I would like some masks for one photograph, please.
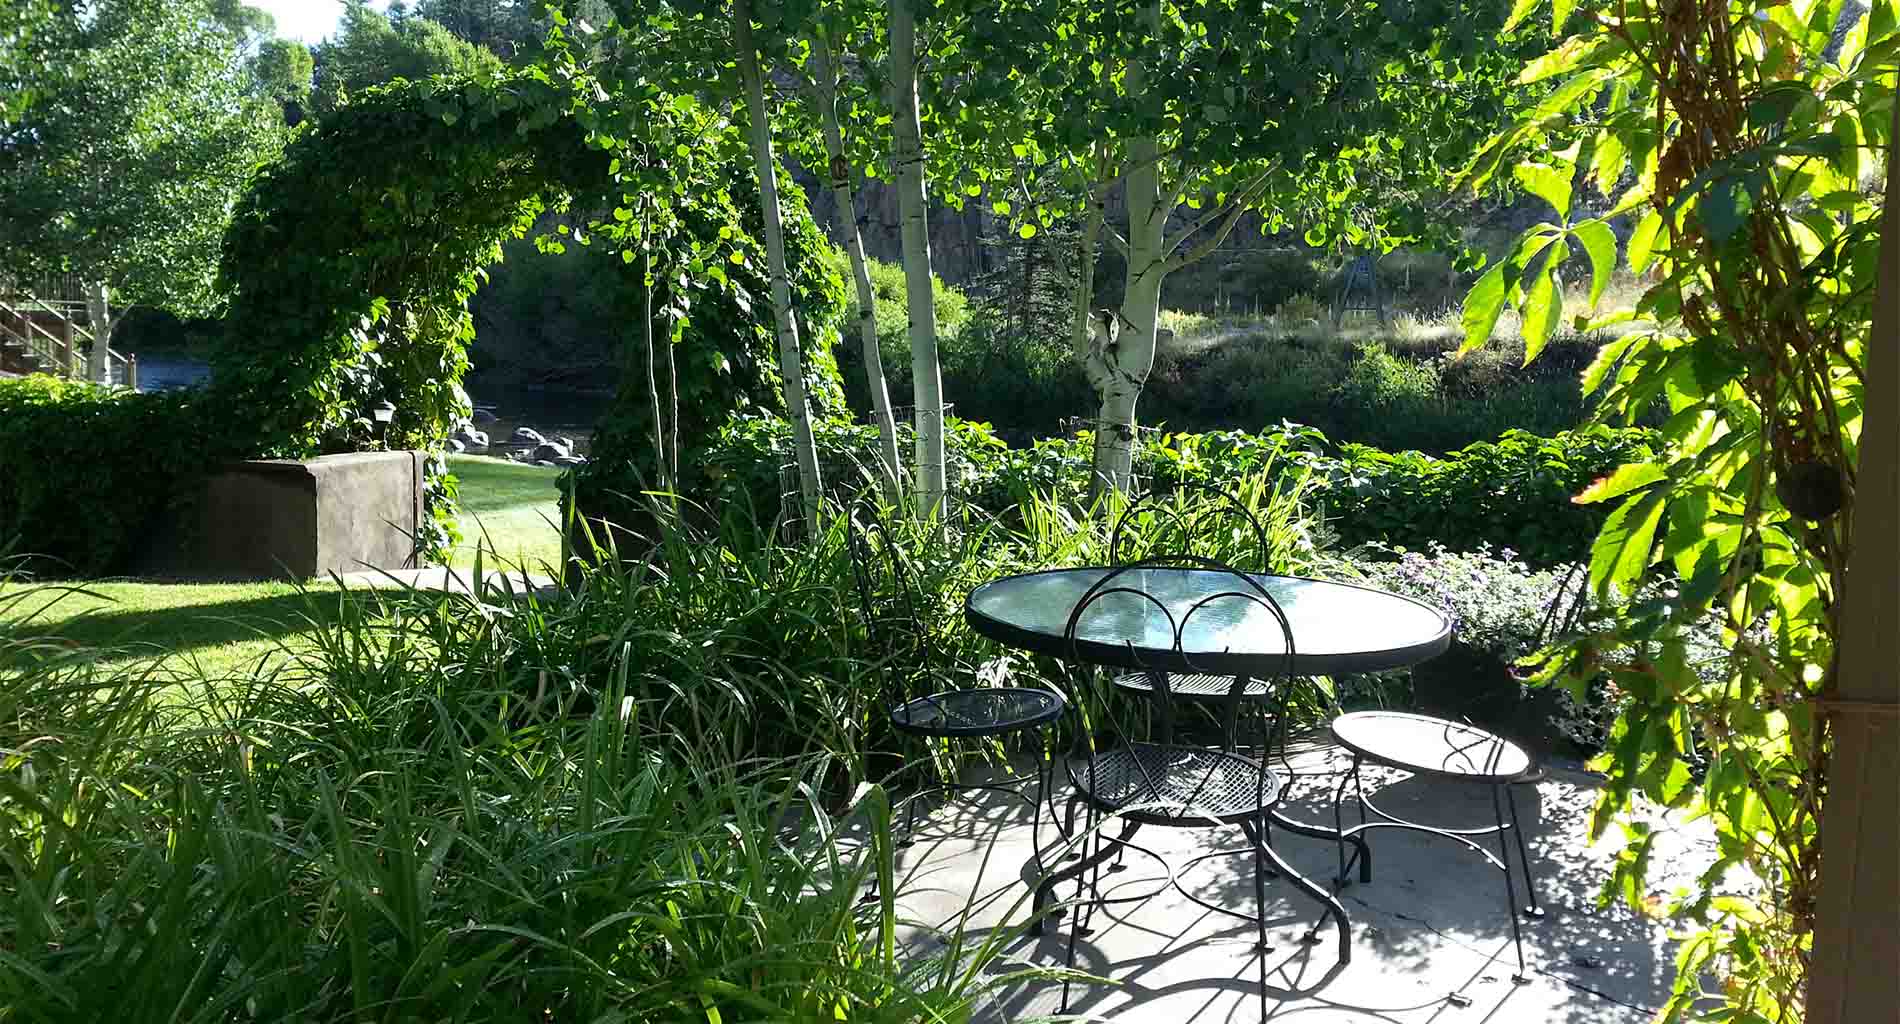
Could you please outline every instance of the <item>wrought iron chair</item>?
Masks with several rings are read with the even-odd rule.
[[[1351,868],[1357,863],[1361,883],[1372,881],[1371,862],[1364,835],[1378,829],[1399,829],[1451,839],[1473,850],[1502,872],[1517,960],[1516,984],[1528,983],[1509,833],[1514,838],[1527,900],[1526,917],[1543,917],[1512,786],[1535,778],[1536,766],[1526,749],[1499,736],[1469,724],[1405,712],[1371,711],[1349,713],[1333,719],[1330,728],[1334,742],[1352,753],[1352,765],[1341,777],[1333,798],[1334,827],[1340,833],[1338,886],[1347,885]],[[1365,792],[1361,769],[1368,762],[1423,776],[1489,787],[1495,818],[1495,826],[1471,828],[1436,827],[1397,816],[1377,806]],[[1349,782],[1358,805],[1359,825],[1344,827],[1343,803]],[[1497,835],[1498,853],[1493,855],[1477,842],[1478,838]],[[1346,853],[1349,843],[1357,848],[1353,854]]]
[[[1269,533],[1247,505],[1233,492],[1207,484],[1182,484],[1169,491],[1153,491],[1126,506],[1111,531],[1109,551],[1111,565],[1125,565],[1142,558],[1168,554],[1183,554],[1209,558],[1248,571],[1271,572]],[[1232,676],[1202,673],[1172,673],[1167,683],[1173,694],[1183,699],[1222,699],[1232,686]],[[1152,672],[1120,674],[1114,681],[1118,690],[1148,696],[1156,690]],[[1246,701],[1269,700],[1273,693],[1268,681],[1250,680],[1243,694]],[[1251,541],[1252,559],[1238,559],[1227,553],[1234,548],[1245,549]],[[1200,497],[1202,501],[1189,507],[1182,498]]]
[[[1252,916],[1208,902],[1182,888],[1183,895],[1210,910],[1256,923],[1262,956],[1262,1004],[1265,1009],[1266,883],[1269,877],[1286,877],[1326,909],[1306,937],[1313,942],[1329,918],[1337,925],[1339,965],[1350,961],[1350,929],[1344,910],[1331,893],[1293,870],[1271,847],[1271,814],[1284,796],[1285,778],[1268,766],[1274,749],[1285,737],[1284,707],[1295,653],[1294,639],[1285,613],[1257,579],[1208,559],[1175,555],[1141,561],[1110,571],[1074,605],[1065,633],[1073,663],[1083,673],[1091,666],[1141,668],[1152,659],[1193,669],[1192,647],[1205,647],[1208,636],[1242,623],[1257,641],[1263,630],[1284,652],[1261,676],[1267,695],[1265,701],[1249,701],[1250,675],[1228,675],[1228,690],[1219,700],[1217,747],[1178,741],[1169,715],[1157,740],[1141,741],[1127,736],[1111,714],[1090,715],[1077,692],[1068,694],[1075,741],[1064,763],[1073,790],[1069,814],[1079,805],[1086,809],[1085,842],[1091,847],[1078,863],[1045,880],[1035,896],[1039,911],[1051,901],[1058,882],[1077,878],[1082,911],[1073,916],[1065,963],[1074,967],[1076,941],[1098,905],[1106,902],[1098,887],[1102,863],[1127,846],[1142,827],[1197,828],[1237,826],[1245,833],[1253,851],[1257,910]],[[1207,594],[1186,607],[1172,609],[1140,586],[1146,569],[1192,570],[1212,575]],[[1145,656],[1128,643],[1119,651],[1097,638],[1131,617],[1160,617],[1173,639],[1166,657]],[[1164,704],[1176,699],[1169,672],[1156,670],[1152,698]],[[1122,833],[1104,844],[1100,824],[1108,816],[1123,820]],[[1246,745],[1239,734],[1243,721],[1263,732]],[[1071,983],[1064,981],[1062,1008],[1067,1013]],[[1243,705],[1267,713],[1241,715]]]
[[[921,749],[910,764],[926,770],[932,763],[929,745],[938,740],[1000,738],[1049,727],[1066,709],[1064,696],[1045,688],[989,685],[960,687],[941,664],[919,616],[919,593],[905,553],[873,508],[853,509],[847,527],[850,558],[871,656],[867,661],[879,672],[882,709],[893,732]],[[1039,756],[1037,772],[986,783],[963,783],[939,777],[938,790],[983,789],[1009,793],[1028,801],[1036,811],[1036,827],[1040,827],[1040,810],[1051,770],[1048,756]],[[914,833],[917,798],[908,801],[905,845]],[[1035,794],[1024,794],[1019,787],[1031,782],[1039,784]]]
[[[1378,829],[1400,829],[1451,839],[1473,850],[1502,872],[1518,968],[1512,981],[1527,983],[1520,917],[1544,917],[1514,796],[1514,786],[1536,782],[1544,773],[1527,750],[1503,737],[1466,722],[1413,713],[1374,711],[1339,715],[1329,725],[1334,742],[1352,754],[1352,761],[1333,792],[1334,830],[1340,833],[1338,888],[1350,884],[1351,868],[1356,864],[1361,884],[1372,882],[1371,851],[1365,836]],[[1425,825],[1392,814],[1377,806],[1365,792],[1362,769],[1367,762],[1427,777],[1489,788],[1496,822],[1493,826],[1461,829]],[[1575,625],[1584,605],[1588,582],[1580,567],[1572,569],[1555,590],[1536,635],[1539,647]],[[1512,844],[1517,852],[1527,904],[1520,915],[1511,857]],[[1343,808],[1349,783],[1358,807],[1358,826],[1344,828]],[[1498,853],[1493,855],[1476,841],[1496,834]]]

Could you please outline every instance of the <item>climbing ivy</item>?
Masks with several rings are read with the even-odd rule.
[[[618,80],[610,91],[568,47],[557,24],[543,63],[528,68],[389,85],[366,93],[301,135],[247,195],[225,240],[221,273],[233,297],[213,378],[234,430],[256,437],[259,454],[294,457],[379,447],[439,449],[449,430],[470,411],[461,383],[474,330],[467,304],[506,239],[527,237],[549,211],[573,214],[540,242],[545,248],[601,243],[620,251],[630,293],[652,284],[665,340],[680,345],[687,400],[696,419],[764,401],[778,378],[757,344],[769,335],[754,194],[736,186],[729,124],[693,100]],[[841,299],[835,266],[812,228],[801,242],[801,288],[817,357],[808,361],[821,407],[843,408],[830,349]],[[431,496],[439,534],[423,539],[425,549],[444,546],[452,491],[438,464]],[[624,402],[605,432],[610,451],[620,433],[642,429],[634,408],[652,408],[650,396]],[[371,412],[385,401],[395,405],[394,419],[380,435]],[[632,343],[644,337],[639,321],[613,325]],[[695,311],[701,293],[716,300]]]
[[[1608,417],[1665,415],[1658,457],[1621,466],[1576,499],[1614,505],[1592,549],[1590,580],[1615,610],[1552,654],[1543,674],[1580,688],[1605,674],[1629,697],[1599,766],[1610,775],[1593,832],[1619,833],[1625,844],[1607,895],[1674,916],[1687,927],[1667,1020],[1683,1019],[1720,1004],[1711,1020],[1794,1021],[1802,1019],[1819,871],[1819,829],[1827,786],[1842,586],[1853,541],[1858,449],[1882,208],[1868,182],[1895,141],[1896,7],[1890,2],[1739,0],[1703,4],[1618,0],[1585,11],[1586,30],[1526,67],[1521,80],[1551,87],[1543,101],[1476,155],[1467,178],[1481,183],[1529,149],[1511,173],[1555,210],[1555,219],[1530,228],[1470,292],[1463,314],[1472,345],[1484,343],[1505,305],[1519,309],[1531,358],[1567,314],[1558,272],[1580,254],[1590,286],[1582,329],[1634,321],[1634,330],[1605,346],[1582,380]],[[1656,901],[1644,876],[1659,837],[1643,805],[1672,807],[1713,822],[1717,859],[1687,890]],[[1625,259],[1650,284],[1635,312],[1591,319],[1617,260],[1616,216],[1632,223]],[[1607,217],[1577,216],[1572,185],[1590,179],[1615,205]],[[1693,642],[1707,622],[1721,628],[1724,644],[1713,656]],[[1554,27],[1564,28],[1574,5],[1555,0]],[[1538,9],[1537,0],[1519,0],[1514,22]]]

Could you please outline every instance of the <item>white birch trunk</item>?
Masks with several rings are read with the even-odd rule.
[[[1099,196],[1092,196],[1077,246],[1073,301],[1072,347],[1080,362],[1087,368],[1090,337],[1096,263],[1096,250],[1105,223],[1105,212]]]
[[[1120,313],[1123,323],[1118,336],[1111,335],[1092,346],[1084,368],[1100,399],[1094,457],[1094,490],[1111,489],[1125,494],[1131,492],[1136,441],[1136,404],[1154,362],[1161,284],[1169,268],[1165,231],[1170,211],[1163,196],[1157,139],[1148,136],[1130,141],[1130,166],[1123,180],[1130,223],[1127,240],[1127,279]],[[1129,62],[1126,80],[1130,97],[1138,100],[1145,88],[1145,63],[1140,58]],[[1159,38],[1160,8],[1151,0],[1144,12],[1153,38]]]
[[[875,320],[875,293],[864,254],[850,166],[845,157],[841,129],[836,111],[837,73],[823,32],[813,32],[810,38],[814,63],[814,77],[829,165],[829,182],[840,217],[840,227],[856,287],[860,341],[873,418],[879,433],[879,457],[885,496],[893,502],[901,497],[901,465],[893,414],[881,356]]]
[[[103,282],[88,282],[84,287],[88,318],[88,328],[93,337],[93,343],[87,364],[87,379],[93,382],[110,383],[109,345],[114,324],[110,314],[108,285]]]
[[[942,395],[928,234],[927,210],[915,63],[916,23],[912,0],[890,0],[891,77],[895,102],[893,159],[899,194],[901,231],[913,366],[916,449],[916,481],[919,515],[933,517],[942,507],[946,490]]]
[[[749,0],[735,0],[733,12],[737,57],[750,120],[750,134],[760,192],[781,374],[799,469],[799,483],[806,530],[814,536],[821,523],[821,479],[804,379],[800,345],[791,304],[770,127],[765,104],[759,59],[752,32]]]

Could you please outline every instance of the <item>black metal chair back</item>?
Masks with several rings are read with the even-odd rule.
[[[1109,551],[1111,564],[1122,565],[1144,558],[1187,553],[1255,571],[1270,572],[1272,551],[1267,530],[1249,506],[1234,492],[1208,484],[1182,483],[1172,489],[1152,491],[1127,506],[1117,518],[1111,534]]]
[[[1286,737],[1285,709],[1297,651],[1286,612],[1258,579],[1215,560],[1191,555],[1166,555],[1142,560],[1108,571],[1074,606],[1065,630],[1072,665],[1138,670],[1149,673],[1164,725],[1158,743],[1137,743],[1111,714],[1091,724],[1079,692],[1068,695],[1078,719],[1072,761],[1086,760],[1091,771],[1097,750],[1118,748],[1186,748],[1174,735],[1170,673],[1203,673],[1232,676],[1226,695],[1215,701],[1199,700],[1195,704],[1217,710],[1219,752],[1232,754],[1242,749],[1256,750],[1263,766]],[[1149,789],[1157,793],[1190,794],[1171,809],[1148,808],[1149,817],[1179,817],[1181,824],[1201,823],[1194,796],[1217,784],[1214,774],[1220,763],[1211,760],[1198,782],[1185,786],[1158,778],[1162,766],[1150,767],[1137,758],[1135,763]],[[1144,585],[1144,573],[1151,570],[1183,571],[1206,576],[1204,591],[1189,602],[1170,606]],[[1118,658],[1100,636],[1128,632],[1141,619],[1149,619],[1148,635],[1164,623],[1169,644],[1166,654],[1146,654],[1127,639]],[[1245,627],[1244,651],[1277,642],[1280,651],[1249,660],[1261,666],[1259,671],[1234,674],[1234,642],[1220,643],[1219,632]],[[1256,679],[1269,683],[1269,700],[1247,700],[1248,681]],[[1270,804],[1268,772],[1257,773],[1258,806]],[[1260,730],[1251,743],[1242,743],[1241,722],[1251,723]],[[1097,727],[1106,725],[1108,745],[1095,744]],[[1243,706],[1265,712],[1242,716]],[[1099,623],[1109,628],[1102,633],[1090,628]]]

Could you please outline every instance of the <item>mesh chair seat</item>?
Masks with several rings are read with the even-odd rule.
[[[1235,823],[1257,819],[1278,802],[1283,784],[1279,776],[1257,761],[1238,754],[1195,746],[1141,743],[1095,753],[1087,759],[1071,759],[1067,775],[1081,797],[1102,810],[1154,824]]]
[[[1029,687],[994,687],[939,692],[909,701],[891,710],[891,722],[894,729],[915,735],[937,737],[973,737],[997,735],[1040,726],[1055,720],[1067,706],[1065,700],[1055,692]]]
[[[1233,689],[1234,675],[1168,673],[1168,688],[1171,696],[1186,700],[1225,700]],[[1156,688],[1149,672],[1119,674],[1114,680],[1115,687],[1121,691],[1147,696],[1155,693]],[[1249,679],[1242,690],[1241,699],[1248,701],[1264,701],[1273,697],[1273,688],[1269,680]]]
[[[1511,782],[1525,778],[1534,766],[1527,750],[1502,737],[1467,724],[1417,714],[1383,711],[1349,713],[1333,719],[1330,733],[1341,746],[1366,759],[1410,772],[1453,777],[1479,783]]]

